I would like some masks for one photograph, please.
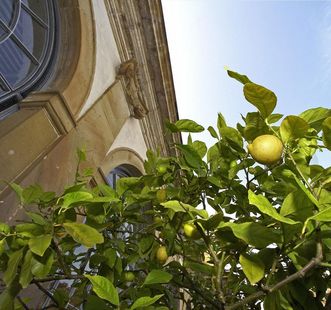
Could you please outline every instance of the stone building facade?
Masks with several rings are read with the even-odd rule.
[[[76,148],[85,148],[87,155],[85,166],[93,168],[94,173],[91,183],[107,182],[107,176],[114,168],[124,165],[133,171],[144,172],[143,163],[147,149],[159,149],[162,154],[173,154],[172,144],[180,142],[180,136],[168,137],[164,134],[164,120],[168,119],[173,122],[178,119],[177,109],[167,42],[161,4],[161,0],[54,0],[57,12],[56,29],[56,52],[52,56],[53,65],[43,85],[18,102],[18,110],[0,120],[0,179],[10,182],[17,182],[24,186],[37,183],[47,190],[60,191],[74,180],[77,164]],[[12,222],[21,215],[15,197],[6,183],[0,182],[0,221]]]

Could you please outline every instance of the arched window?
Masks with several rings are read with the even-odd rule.
[[[8,108],[14,109],[14,105],[32,90],[38,88],[46,80],[49,66],[54,58],[56,27],[56,0],[0,0],[0,113],[4,114],[5,109],[8,113]]]
[[[106,177],[106,180],[109,185],[113,188],[116,188],[116,181],[121,178],[124,177],[136,177],[141,176],[141,172],[136,168],[133,166],[127,164],[123,164],[115,168],[111,171],[109,173]]]

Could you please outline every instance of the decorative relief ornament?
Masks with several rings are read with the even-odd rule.
[[[142,119],[148,114],[148,110],[144,101],[141,89],[140,88],[138,76],[138,67],[137,63],[133,58],[121,64],[118,69],[117,75],[117,79],[123,81],[125,90],[130,109],[131,115],[132,116],[137,119]]]

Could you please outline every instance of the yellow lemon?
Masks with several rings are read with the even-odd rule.
[[[195,225],[191,223],[185,223],[183,226],[184,232],[187,237],[195,240],[201,238],[201,235]]]
[[[283,145],[280,139],[275,136],[271,135],[262,135],[254,139],[253,143],[248,145],[248,150],[252,157],[258,162],[262,164],[269,165],[277,163],[281,158],[283,151]]]
[[[160,246],[157,251],[156,254],[156,258],[159,263],[163,264],[167,261],[168,257],[167,250],[165,246]]]

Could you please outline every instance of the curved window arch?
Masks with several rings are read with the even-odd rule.
[[[56,0],[1,0],[0,5],[0,112],[12,106],[28,94],[31,90],[39,87],[46,80],[48,71],[47,69],[54,59],[56,28]]]
[[[106,176],[106,180],[109,185],[113,188],[116,188],[116,181],[121,178],[124,177],[138,177],[142,175],[140,171],[135,167],[131,165],[127,164],[123,164],[119,166],[118,166],[109,172],[110,173]]]

